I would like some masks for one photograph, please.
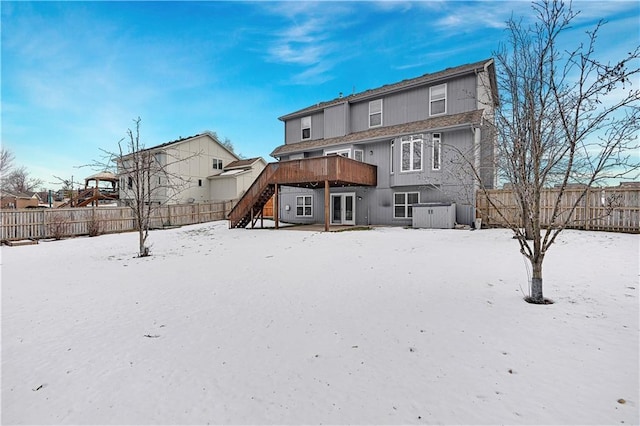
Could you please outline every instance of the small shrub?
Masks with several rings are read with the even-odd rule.
[[[103,226],[102,221],[98,218],[94,216],[93,216],[89,222],[87,224],[88,234],[90,237],[94,237],[100,235],[103,231]]]
[[[59,214],[55,214],[52,218],[51,222],[49,224],[49,232],[55,240],[59,240],[69,235],[69,227],[70,229],[69,219],[63,215]]]

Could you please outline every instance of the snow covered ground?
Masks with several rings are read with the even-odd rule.
[[[229,230],[224,221],[150,233],[153,257],[136,258],[136,233],[64,240],[2,249],[2,424],[639,424],[639,235],[565,231],[545,261],[545,295],[557,303],[543,307],[523,302],[527,274],[523,260],[508,230],[418,230],[391,228],[324,234],[296,229],[266,230]]]

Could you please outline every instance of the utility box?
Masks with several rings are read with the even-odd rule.
[[[455,227],[456,219],[456,207],[455,203],[424,203],[422,204],[414,204],[412,207],[413,220],[412,224],[413,228],[451,229]]]

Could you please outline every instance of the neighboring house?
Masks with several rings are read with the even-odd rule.
[[[242,167],[237,176],[225,175],[223,179],[217,179],[227,171],[228,167],[242,161],[238,156],[223,146],[211,132],[205,133],[183,138],[146,149],[153,157],[157,167],[163,169],[163,173],[156,173],[151,180],[153,196],[152,202],[162,204],[198,203],[232,199],[236,198],[248,188],[252,181],[247,182],[245,178],[247,174],[258,174],[264,166],[264,161],[260,159]],[[118,174],[120,178],[119,191],[120,200],[125,203],[133,199],[132,190],[134,183],[133,179],[125,173],[126,169],[119,163]],[[124,162],[131,161],[132,155],[123,157]],[[259,168],[257,172],[252,171],[254,167]],[[223,196],[230,195],[229,199]],[[260,168],[260,160],[263,164]]]
[[[493,110],[498,102],[494,63],[492,59],[456,67],[325,102],[313,103],[308,107],[280,117],[284,124],[284,143],[270,154],[280,162],[269,164],[262,175],[229,215],[232,227],[244,227],[259,214],[266,199],[275,194],[275,219],[293,223],[315,223],[324,221],[326,230],[330,224],[368,225],[412,225],[413,205],[423,203],[455,203],[456,223],[473,224],[475,217],[475,193],[480,181],[471,173],[470,163],[479,171],[485,186],[492,187],[495,179],[494,155],[495,139],[492,130]]]
[[[13,193],[6,191],[0,191],[0,207],[4,209],[11,209],[34,208],[39,206],[41,202],[38,193],[34,192],[28,193]]]
[[[217,201],[234,200],[240,198],[264,169],[267,163],[260,157],[254,158],[238,160],[228,164],[223,169],[222,173],[209,177],[211,190],[211,201]]]

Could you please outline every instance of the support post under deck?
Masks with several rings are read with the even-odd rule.
[[[329,181],[325,179],[324,192],[324,208],[325,212],[324,217],[324,224],[325,232],[329,232],[329,221],[330,215],[329,217],[330,195],[330,190]]]
[[[275,229],[279,229],[279,197],[278,195],[279,191],[279,187],[277,183],[274,185],[273,206],[273,216],[275,224]]]

